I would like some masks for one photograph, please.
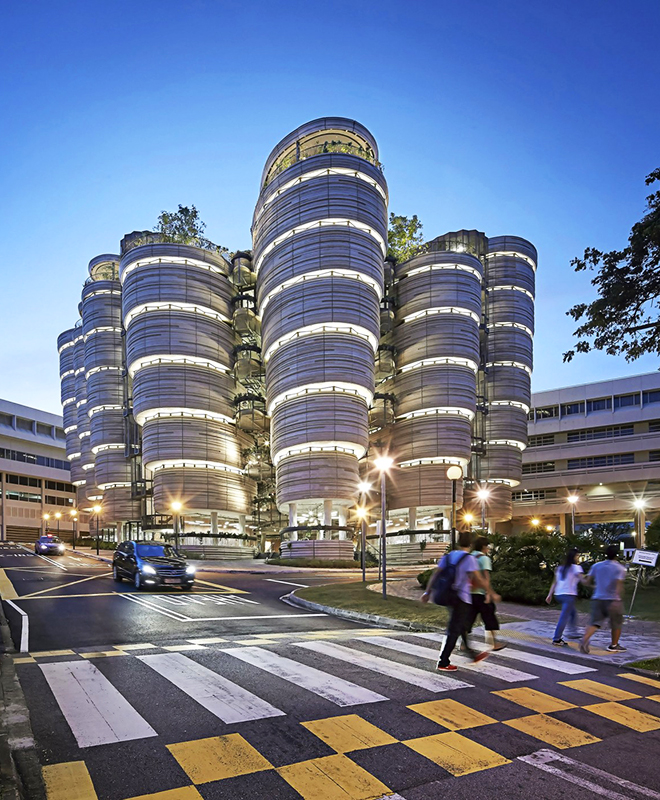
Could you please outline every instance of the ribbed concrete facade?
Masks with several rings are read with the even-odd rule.
[[[319,537],[348,534],[361,476],[373,478],[372,457],[388,448],[395,462],[386,501],[403,528],[447,528],[452,490],[446,468],[459,464],[466,478],[466,504],[477,487],[489,487],[488,518],[491,523],[511,517],[511,489],[520,482],[532,364],[535,248],[519,237],[488,238],[478,231],[451,232],[431,241],[412,259],[399,263],[386,257],[388,192],[374,136],[358,122],[342,118],[325,118],[306,123],[282,139],[266,160],[252,226],[253,250],[228,256],[204,240],[169,241],[158,233],[137,231],[123,238],[119,254],[93,258],[79,308],[82,320],[58,339],[67,452],[81,507],[101,503],[104,524],[139,523],[148,530],[157,515],[171,516],[174,502],[217,535],[219,520],[260,531],[262,510],[269,507],[270,523],[281,513],[290,521],[284,538],[295,538],[306,529]],[[457,502],[462,505],[464,485],[459,481]]]
[[[281,509],[288,508],[291,525],[323,506],[323,522],[328,526],[333,513],[341,518],[355,499],[359,474],[358,463],[368,448],[368,409],[374,393],[374,356],[379,340],[379,303],[382,293],[387,227],[387,186],[377,161],[377,146],[371,134],[357,123],[337,117],[313,121],[286,136],[268,157],[253,222],[254,262],[257,272],[257,298],[262,327],[262,349],[266,372],[267,407],[271,418],[271,451],[277,474],[277,502]]]

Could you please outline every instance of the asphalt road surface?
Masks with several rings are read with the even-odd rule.
[[[370,798],[535,798],[539,800],[604,797],[613,800],[660,797],[660,681],[643,682],[623,668],[582,660],[564,650],[548,653],[513,646],[474,667],[455,655],[459,670],[452,674],[435,673],[438,636],[376,629],[286,606],[279,598],[295,586],[345,579],[302,573],[267,575],[198,573],[195,591],[136,592],[131,585],[114,583],[107,566],[71,553],[48,561],[19,547],[0,546],[0,591],[15,643],[26,651],[16,656],[16,667],[26,698],[51,800],[176,800],[269,798],[319,800],[366,800]]]

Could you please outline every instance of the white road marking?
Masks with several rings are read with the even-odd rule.
[[[229,605],[233,604],[240,605],[259,605],[259,602],[235,595],[213,595],[205,594],[200,596],[213,604],[222,605]]]
[[[166,616],[179,621],[190,621],[191,618],[172,610],[161,608],[143,598],[138,598],[131,594],[118,592],[117,596],[121,597],[127,600]]]
[[[538,676],[487,662],[473,663],[469,658],[452,654],[451,660],[455,665],[468,670],[475,670],[487,676],[497,678],[510,683],[526,680],[538,679]],[[423,658],[437,662],[438,658],[438,651],[399,640],[382,637],[361,637],[359,640],[403,653]]]
[[[179,653],[138,656],[139,659],[225,723],[243,722],[279,716],[283,716],[284,712],[215,672],[180,654]]]
[[[328,615],[324,613],[307,613],[305,614],[293,614],[271,615],[257,615],[235,616],[227,616],[196,618],[189,618],[189,621],[195,622],[244,620],[267,619],[288,619],[318,617],[324,617]]]
[[[285,581],[273,579],[263,579],[270,582],[274,582],[280,584],[288,585],[303,588],[308,588],[308,585],[307,585]]]
[[[660,793],[649,788],[641,786],[582,762],[576,761],[551,750],[541,750],[526,756],[517,757],[523,762],[590,791],[609,800],[630,800],[635,796],[660,800]],[[605,787],[588,778],[598,779],[602,782],[614,784],[619,788],[626,789],[633,793],[624,795]],[[550,762],[558,762],[564,769],[554,766]],[[589,777],[580,777],[580,772]]]
[[[472,685],[440,674],[436,674],[360,651],[334,643],[319,641],[310,642],[293,643],[293,646],[299,647],[350,663],[358,666],[419,687],[435,693],[463,688],[472,688]]]
[[[35,553],[22,545],[18,546],[25,550],[26,550],[29,555],[34,555],[52,564],[62,570],[68,571],[66,567],[45,556]]]
[[[597,671],[596,668],[584,666],[577,663],[547,657],[526,651],[518,650],[507,647],[507,648],[493,653],[494,657],[521,661],[569,675]],[[444,643],[444,635],[431,633],[415,633],[415,637],[422,638]],[[487,646],[472,644],[473,648],[481,652],[491,650]]]
[[[157,736],[156,732],[97,668],[88,661],[69,661],[39,665],[68,724],[80,748]]]
[[[285,680],[322,697],[340,706],[350,706],[388,700],[384,696],[346,680],[329,674],[317,669],[275,654],[270,651],[257,647],[245,646],[247,647],[223,649],[221,651]]]
[[[20,652],[29,652],[29,619],[27,613],[13,602],[10,600],[5,600],[5,602],[16,610],[21,616],[21,629]]]

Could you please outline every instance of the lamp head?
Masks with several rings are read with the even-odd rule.
[[[535,527],[539,526],[540,524],[540,520],[536,518],[535,518],[531,520],[531,525]]]
[[[368,493],[371,489],[371,485],[369,482],[365,481],[360,481],[358,484],[358,490],[362,493]]]
[[[55,516],[56,519],[60,519],[62,515],[61,512],[57,512],[56,511]]]
[[[461,467],[457,465],[451,465],[447,470],[447,477],[449,480],[456,481],[460,480],[463,476],[463,471]]]
[[[79,512],[75,509],[71,509],[70,512],[69,512],[72,517],[76,517],[78,513]]]
[[[367,509],[361,506],[356,509],[356,513],[357,517],[361,520],[365,519],[367,515]]]
[[[489,497],[491,493],[489,489],[480,489],[477,491],[477,495],[478,499],[482,501],[486,501]]]
[[[45,520],[49,520],[50,518],[50,514],[46,513],[43,515],[43,519]]]
[[[469,513],[464,514],[463,518],[465,522],[469,524],[470,523],[474,520],[474,515],[468,512]]]
[[[552,532],[554,529],[555,528],[551,525],[546,525],[546,528],[545,528],[547,532]]]
[[[378,471],[382,473],[388,471],[391,467],[393,463],[393,457],[382,455],[374,459],[374,465]]]
[[[175,512],[179,512],[182,508],[182,503],[179,501],[173,501],[171,504],[171,509]]]
[[[647,503],[646,499],[641,498],[639,498],[634,500],[633,504],[636,510],[641,510],[646,507]]]
[[[567,498],[568,502],[574,505],[578,502],[579,498],[577,495],[569,495]]]
[[[94,505],[92,509],[95,514],[99,514],[101,512],[102,508],[100,505]]]

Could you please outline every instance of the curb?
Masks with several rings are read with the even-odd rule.
[[[630,665],[626,665],[630,670],[636,674],[650,678],[655,679],[660,679],[660,672],[636,667]]]
[[[0,795],[3,800],[45,800],[46,796],[41,765],[37,754],[30,722],[30,718],[24,694],[18,680],[13,662],[13,655],[16,651],[10,636],[8,623],[0,603],[0,628],[2,641],[0,645],[0,716]]]
[[[289,604],[311,611],[321,612],[355,622],[366,622],[381,627],[386,627],[398,630],[428,632],[444,632],[445,628],[417,623],[409,622],[381,616],[330,607],[315,603],[296,596],[295,590],[279,599]]]

